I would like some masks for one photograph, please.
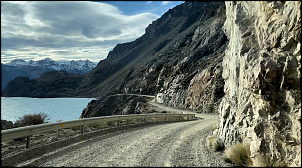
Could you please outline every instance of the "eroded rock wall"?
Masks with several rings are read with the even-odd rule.
[[[170,66],[163,66],[157,78],[156,90],[156,102],[179,108],[188,108],[193,110],[211,113],[215,113],[215,105],[219,104],[220,101],[224,94],[223,90],[224,82],[222,78],[222,59],[224,55],[224,51],[227,45],[228,41],[222,29],[225,19],[225,8],[224,4],[217,3],[215,8],[208,11],[210,12],[205,16],[201,17],[197,22],[199,26],[195,28],[191,36],[187,36],[186,41],[185,41],[177,45],[181,46],[185,45],[185,47],[177,47],[181,50],[180,55],[184,56],[176,65]],[[171,55],[177,55],[175,52]],[[203,4],[207,2],[199,2]]]
[[[254,165],[259,165],[260,158],[265,156],[273,161],[281,160],[285,161],[287,165],[301,166],[301,93],[300,88],[301,66],[300,36],[301,34],[301,2],[296,1],[280,2],[267,2],[252,1],[248,2],[226,2],[226,13],[227,17],[224,26],[224,30],[229,40],[229,43],[222,62],[223,70],[222,76],[225,81],[224,91],[225,95],[219,107],[220,118],[219,123],[219,138],[225,142],[226,147],[239,142],[249,142],[251,147],[251,154]]]

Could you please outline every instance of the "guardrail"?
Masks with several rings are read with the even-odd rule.
[[[68,128],[77,127],[81,126],[81,134],[84,134],[84,126],[87,125],[96,124],[101,123],[116,122],[116,126],[119,126],[125,120],[127,125],[130,120],[143,120],[144,123],[149,121],[156,122],[163,121],[165,122],[173,120],[175,121],[175,118],[177,121],[194,119],[196,114],[172,114],[166,113],[168,114],[147,114],[125,115],[119,115],[99,117],[87,118],[80,119],[53,123],[49,123],[36,125],[27,126],[4,130],[1,130],[1,142],[14,139],[27,137],[26,149],[30,147],[30,137],[33,135],[53,131],[55,130]]]

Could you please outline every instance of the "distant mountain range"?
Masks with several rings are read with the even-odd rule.
[[[4,64],[1,63],[1,90],[3,90],[7,85],[10,81],[17,77],[22,76],[28,77],[31,79],[40,77],[43,73],[51,71],[62,71],[62,70],[70,73],[74,73],[83,74],[88,72],[94,68],[95,68],[97,64],[96,62],[92,62],[88,60],[66,61],[55,61],[49,58],[48,58],[41,60],[37,61],[29,60],[31,61],[26,61],[22,59],[16,59],[11,61],[11,62]]]

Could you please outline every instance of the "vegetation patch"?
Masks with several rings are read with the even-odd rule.
[[[18,119],[14,124],[15,127],[21,127],[25,126],[32,125],[42,124],[46,122],[46,120],[49,120],[49,115],[44,113],[41,113],[37,114],[32,114],[24,115],[23,117],[19,117],[19,121]]]
[[[216,135],[210,135],[212,136],[208,136],[206,139],[207,147],[215,151],[223,151],[224,149],[224,144],[220,141],[218,140]]]
[[[229,147],[225,152],[223,158],[226,162],[232,163],[236,165],[234,166],[243,166],[248,167],[253,165],[253,163],[250,156],[251,156],[250,148],[250,144],[249,144],[238,143],[233,146]]]

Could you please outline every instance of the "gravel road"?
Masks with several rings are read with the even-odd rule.
[[[195,113],[198,119],[192,121],[176,122],[154,124],[114,131],[100,136],[95,136],[91,138],[46,152],[42,155],[39,155],[14,166],[57,167],[114,167],[225,167],[232,166],[221,159],[222,153],[209,150],[206,146],[206,140],[207,135],[212,133],[212,127],[218,122],[218,115],[203,114]],[[150,102],[151,104],[155,105],[159,108],[165,108],[165,111],[191,113],[190,111],[178,110],[166,107]]]

